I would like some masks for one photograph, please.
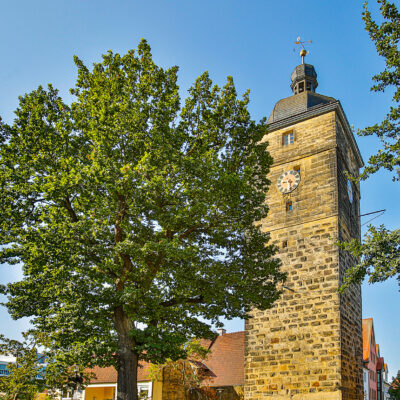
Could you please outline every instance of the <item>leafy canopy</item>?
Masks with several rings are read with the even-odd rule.
[[[355,239],[347,243],[340,243],[339,246],[351,253],[361,260],[359,264],[347,270],[342,289],[347,288],[352,283],[356,283],[361,284],[365,276],[369,276],[369,283],[381,282],[391,277],[395,277],[400,275],[400,230],[390,231],[383,226],[377,227],[371,226],[366,234],[362,243]]]
[[[25,400],[33,400],[36,394],[43,390],[44,386],[43,378],[41,379],[41,367],[38,361],[37,347],[35,341],[25,333],[24,343],[13,340],[6,339],[2,334],[0,337],[0,353],[15,357],[15,363],[9,363],[7,367],[9,374],[0,378],[0,398],[6,400],[13,400],[17,398]]]
[[[267,308],[280,296],[275,286],[284,279],[279,261],[273,258],[274,246],[267,245],[268,235],[261,231],[259,221],[266,216],[265,194],[269,184],[267,176],[272,160],[261,140],[266,132],[265,123],[252,121],[247,109],[249,95],[238,98],[231,76],[223,88],[213,85],[208,73],[202,74],[190,89],[183,106],[180,100],[176,66],[165,70],[154,63],[148,43],[142,39],[135,54],[134,49],[123,56],[109,52],[90,70],[75,56],[78,73],[76,85],[71,91],[76,99],[69,105],[63,102],[57,90],[50,85],[21,96],[13,125],[0,124],[0,205],[0,262],[23,265],[24,279],[1,289],[8,297],[7,307],[14,318],[29,316],[36,330],[45,333],[53,348],[57,348],[67,358],[83,365],[118,365],[126,345],[138,356],[160,362],[185,356],[183,344],[191,337],[211,336],[211,323],[219,324],[219,317],[244,317],[252,307]]]
[[[389,88],[394,88],[393,104],[384,120],[359,132],[360,136],[367,136],[374,135],[381,140],[382,146],[375,155],[370,157],[368,164],[360,175],[360,179],[366,179],[372,174],[383,168],[394,173],[393,180],[398,181],[400,177],[400,53],[399,49],[400,31],[400,14],[395,4],[385,0],[378,0],[382,21],[379,25],[373,18],[365,1],[363,16],[365,27],[375,45],[378,54],[385,59],[386,69],[373,77],[375,84],[371,89],[373,91],[382,92]],[[365,276],[369,276],[370,283],[382,281],[390,277],[397,276],[400,285],[400,268],[399,264],[400,254],[400,229],[391,231],[381,225],[380,227],[370,227],[362,243],[355,240],[341,245],[342,248],[349,251],[354,255],[361,258],[361,262],[347,271],[345,281],[342,286],[342,290],[349,286],[351,282],[361,283]]]
[[[370,175],[382,168],[395,172],[393,180],[399,180],[400,176],[400,145],[399,143],[400,135],[400,52],[398,46],[400,35],[400,14],[395,4],[385,0],[377,0],[383,20],[380,25],[373,19],[371,13],[367,7],[367,2],[364,3],[363,19],[365,23],[365,27],[371,39],[374,43],[378,54],[385,59],[386,67],[383,71],[372,78],[375,83],[371,90],[377,92],[383,92],[389,88],[394,88],[393,100],[394,104],[384,120],[359,132],[363,136],[375,135],[381,140],[382,148],[374,155],[370,157],[369,163],[362,173],[361,178],[365,179]]]
[[[0,398],[6,400],[14,400],[17,398],[23,400],[32,400],[37,398],[38,393],[46,391],[48,399],[59,399],[60,391],[69,389],[69,378],[75,374],[74,370],[79,370],[76,366],[66,363],[63,355],[58,353],[55,349],[50,349],[42,346],[47,344],[48,341],[45,335],[29,331],[22,333],[23,338],[22,342],[4,337],[0,334],[0,354],[11,356],[15,357],[15,362],[10,362],[7,367],[9,374],[0,378]],[[92,376],[90,373],[82,371],[83,384],[87,384]],[[39,347],[42,348],[39,354]]]

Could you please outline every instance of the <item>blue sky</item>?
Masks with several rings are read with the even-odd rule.
[[[251,89],[250,111],[255,120],[268,116],[277,100],[290,95],[290,73],[299,62],[298,51],[293,52],[295,38],[313,39],[307,61],[316,67],[319,84],[317,92],[340,99],[351,125],[358,129],[379,121],[384,118],[391,101],[391,93],[379,94],[370,92],[371,76],[384,68],[383,60],[378,57],[361,21],[362,1],[334,0],[281,1],[263,0],[150,0],[146,1],[126,0],[67,0],[16,1],[0,0],[0,114],[7,123],[12,121],[19,95],[51,82],[58,88],[65,99],[69,100],[68,89],[74,85],[76,77],[73,55],[77,55],[89,65],[110,49],[118,53],[136,47],[142,36],[150,42],[156,63],[165,67],[176,65],[180,66],[179,81],[183,98],[191,83],[206,69],[216,83],[222,85],[228,75],[232,75],[239,92]],[[400,324],[398,315],[400,295],[396,280],[379,284],[363,286],[363,315],[374,319],[376,337],[389,368],[390,375],[395,375],[400,368]],[[362,213],[387,208],[385,215],[372,222],[378,224],[384,223],[390,228],[400,227],[400,210],[398,206],[400,184],[392,182],[390,174],[382,172],[362,184]],[[0,332],[10,337],[19,337],[19,332],[27,326],[27,321],[12,321],[3,306],[0,310]],[[365,161],[377,149],[378,143],[374,138],[356,138]],[[1,265],[0,270],[0,283],[20,278],[19,268]],[[229,321],[226,326],[229,331],[244,329],[242,321]],[[371,0],[371,8],[376,11],[376,3]]]

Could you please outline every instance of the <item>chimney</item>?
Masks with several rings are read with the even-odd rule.
[[[222,328],[219,328],[217,331],[219,336],[223,336],[222,335],[226,334],[226,329]]]

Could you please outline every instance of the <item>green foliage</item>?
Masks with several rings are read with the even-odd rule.
[[[394,377],[390,388],[389,389],[389,393],[391,397],[391,399],[398,400],[400,400],[400,371],[398,371],[397,376],[395,379]]]
[[[367,32],[374,43],[378,54],[385,59],[386,67],[384,71],[374,76],[375,85],[370,89],[373,91],[382,92],[389,88],[394,88],[393,105],[383,121],[357,132],[362,136],[374,135],[381,140],[382,146],[375,155],[371,156],[367,165],[359,177],[364,180],[382,168],[394,173],[393,180],[400,180],[400,52],[398,46],[400,35],[400,14],[395,4],[385,0],[377,0],[383,21],[379,24],[373,19],[365,1],[364,6],[363,18]],[[349,251],[361,260],[358,265],[348,270],[341,290],[347,288],[352,282],[361,283],[365,276],[369,276],[369,283],[383,281],[390,277],[397,276],[400,284],[399,254],[400,236],[399,230],[390,231],[382,226],[380,228],[370,227],[362,243],[355,241],[342,244],[342,248]]]
[[[382,168],[395,172],[393,180],[399,180],[400,176],[400,92],[400,52],[398,47],[398,43],[400,38],[400,14],[395,4],[385,0],[378,0],[377,3],[380,4],[380,10],[383,20],[380,25],[374,21],[367,7],[367,3],[364,3],[364,9],[363,18],[367,32],[374,43],[376,47],[377,53],[385,59],[386,67],[384,71],[374,76],[373,80],[377,83],[370,89],[374,91],[382,92],[389,88],[394,88],[394,93],[393,100],[395,104],[382,122],[366,128],[358,133],[365,136],[375,135],[382,141],[382,148],[378,153],[370,157],[369,163],[361,175],[361,179],[365,179],[371,174],[376,172]]]
[[[348,287],[353,283],[361,284],[365,276],[369,276],[369,283],[381,282],[391,277],[400,277],[400,230],[389,231],[383,225],[378,228],[374,227],[370,227],[364,238],[363,244],[354,238],[351,242],[340,243],[339,245],[342,249],[348,251],[361,260],[359,264],[352,267],[347,270],[343,285],[341,287],[342,291]]]
[[[182,108],[180,101],[176,66],[165,70],[154,63],[148,44],[142,39],[136,53],[133,49],[123,56],[110,51],[90,70],[75,56],[78,74],[76,86],[70,91],[76,98],[71,105],[65,104],[51,85],[21,96],[14,124],[0,123],[0,244],[0,262],[23,265],[24,279],[1,289],[8,297],[7,307],[14,318],[29,316],[36,330],[45,334],[51,348],[57,348],[64,363],[84,365],[120,365],[122,358],[132,355],[157,362],[185,357],[186,351],[182,344],[192,337],[209,337],[212,333],[208,320],[218,325],[220,317],[244,317],[253,306],[262,309],[270,307],[280,294],[275,285],[286,277],[279,270],[280,262],[273,258],[275,247],[267,244],[269,236],[262,232],[257,222],[266,216],[268,209],[264,201],[269,182],[266,176],[272,161],[265,142],[260,142],[266,132],[265,122],[253,122],[247,109],[249,95],[238,98],[232,78],[221,88],[213,84],[207,73],[202,74],[192,86]]]
[[[47,397],[59,399],[59,392],[68,388],[68,378],[73,375],[77,367],[69,364],[65,364],[56,350],[44,348],[38,353],[38,347],[48,344],[48,340],[44,335],[31,332],[23,333],[24,340],[21,342],[6,338],[0,334],[0,354],[5,354],[10,355],[16,358],[16,363],[10,363],[7,367],[11,374],[0,378],[0,389],[1,397],[5,400],[15,399],[32,400],[39,393],[47,389]],[[92,375],[80,368],[77,369],[82,372],[83,380],[83,386],[89,381]]]
[[[188,359],[197,360],[205,360],[209,354],[209,350],[203,347],[199,339],[190,339],[186,344],[182,345],[182,351],[184,351]],[[169,367],[174,368],[172,369],[180,368],[184,365],[188,364],[182,364],[182,360],[178,360],[166,359],[165,362],[157,364],[153,363],[150,366],[149,371],[149,378],[153,381],[162,381],[162,372],[164,368]],[[196,372],[194,372],[192,381],[199,385],[200,383],[200,378]]]
[[[0,398],[7,400],[21,399],[24,400],[33,400],[36,394],[42,391],[44,387],[43,380],[38,379],[41,369],[38,363],[37,354],[37,347],[35,341],[27,335],[25,335],[25,342],[21,343],[15,340],[10,340],[1,335],[0,338],[0,353],[10,355],[16,357],[16,363],[9,363],[7,367],[11,374],[0,378]]]

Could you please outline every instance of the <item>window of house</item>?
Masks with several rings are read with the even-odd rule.
[[[289,132],[283,135],[283,145],[286,146],[294,143],[294,134],[293,132]]]
[[[288,212],[293,210],[293,206],[292,201],[287,201],[286,204],[286,211]]]
[[[152,383],[150,382],[138,382],[137,386],[138,388],[139,399],[142,400],[147,400],[152,398]]]
[[[287,242],[286,240],[282,242],[282,248],[287,248],[288,243]]]
[[[303,92],[304,90],[304,82],[300,82],[298,86],[299,88],[299,93]]]

